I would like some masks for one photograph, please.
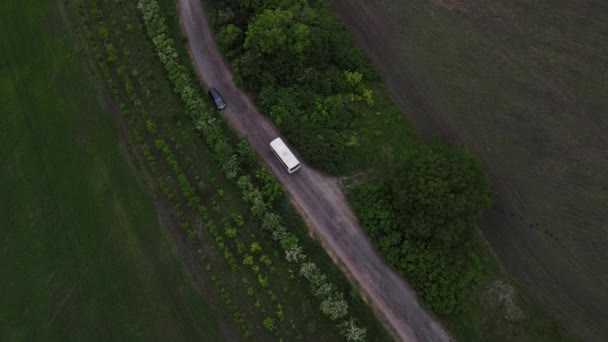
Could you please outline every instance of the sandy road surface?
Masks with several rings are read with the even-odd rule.
[[[605,341],[608,336],[608,327],[606,323],[608,315],[608,293],[596,284],[601,282],[591,277],[606,274],[600,271],[584,273],[570,264],[571,254],[566,259],[550,245],[543,234],[530,228],[531,222],[537,222],[542,216],[557,217],[564,222],[572,218],[556,213],[552,206],[544,212],[534,208],[528,194],[531,187],[540,185],[545,186],[545,200],[555,197],[572,198],[583,198],[569,190],[578,187],[556,181],[551,175],[529,176],[535,162],[533,157],[529,162],[502,168],[482,136],[476,133],[465,120],[458,118],[430,97],[423,70],[418,70],[409,62],[410,56],[399,25],[406,25],[407,15],[392,15],[390,8],[382,8],[373,2],[350,0],[329,0],[334,13],[343,20],[353,37],[379,71],[393,99],[424,138],[436,135],[464,145],[482,162],[496,192],[495,207],[484,215],[479,222],[485,236],[503,264],[531,294],[560,319],[565,326],[587,340]],[[589,225],[602,224],[601,214],[605,217],[607,212],[581,207],[582,217],[577,218],[572,239],[582,240],[581,236],[590,232],[582,233],[581,223],[588,217],[600,217]],[[607,243],[605,230],[598,230],[587,249]],[[504,134],[514,143],[525,138],[518,133],[505,130]],[[577,208],[584,201],[567,200],[565,205]],[[601,269],[605,259],[598,257],[592,264]],[[581,187],[585,193],[591,193],[590,189]],[[530,149],[535,147],[526,140]]]
[[[389,268],[385,265],[373,249],[365,233],[361,230],[355,217],[347,205],[343,195],[335,181],[304,165],[296,174],[290,175],[282,168],[269,149],[268,143],[280,134],[270,120],[256,109],[249,97],[235,86],[230,72],[215,43],[212,31],[200,0],[178,0],[179,10],[183,28],[188,38],[191,54],[199,75],[207,85],[212,85],[218,89],[227,102],[227,107],[223,114],[249,141],[266,164],[288,191],[292,200],[311,228],[324,242],[330,253],[337,257],[350,276],[359,286],[370,303],[382,314],[397,336],[406,341],[447,341],[448,337],[439,325],[420,307],[412,290]]]

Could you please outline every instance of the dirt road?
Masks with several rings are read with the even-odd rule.
[[[287,190],[293,203],[304,217],[312,231],[321,238],[329,253],[334,256],[361,290],[366,298],[389,325],[397,336],[403,341],[448,341],[447,335],[436,321],[421,308],[413,292],[406,283],[385,265],[373,248],[365,233],[361,229],[335,180],[321,174],[305,165],[297,173],[290,175],[284,170],[269,149],[269,142],[280,134],[277,129],[266,116],[258,111],[247,94],[238,89],[233,81],[232,76],[215,43],[212,31],[202,4],[200,0],[178,0],[179,12],[183,28],[188,38],[190,52],[198,73],[206,85],[216,87],[227,101],[227,107],[223,114],[237,130],[247,138],[265,163]]]
[[[590,175],[605,172],[605,142],[588,142],[603,139],[599,118],[594,121],[575,111],[575,119],[567,126],[574,132],[583,126],[579,133],[566,132],[562,134],[549,122],[533,117],[526,117],[517,121],[508,119],[491,112],[482,117],[465,117],[449,110],[432,93],[424,70],[417,70],[415,64],[410,62],[412,48],[405,43],[405,32],[414,32],[418,28],[408,22],[408,13],[399,1],[376,1],[330,0],[334,13],[342,19],[356,41],[379,71],[393,99],[424,139],[436,135],[465,146],[482,162],[496,192],[496,205],[481,218],[479,225],[502,263],[530,293],[562,321],[564,325],[587,340],[607,340],[608,327],[605,323],[608,316],[608,294],[606,290],[606,258],[601,256],[606,249],[606,229],[586,229],[605,226],[608,219],[605,205],[608,201],[603,180],[594,183]],[[487,136],[499,135],[512,153],[500,153],[500,146]],[[569,175],[562,170],[567,168],[581,170],[581,177]],[[560,240],[548,238],[546,232],[554,229]],[[561,166],[551,173],[545,170],[553,164]],[[559,156],[558,161],[548,160],[552,154]],[[575,160],[567,166],[563,160]],[[438,1],[433,3],[460,3]],[[567,149],[574,144],[577,149]],[[578,244],[577,249],[568,249]]]

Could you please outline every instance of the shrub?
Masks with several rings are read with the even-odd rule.
[[[481,277],[482,271],[478,257],[468,250],[474,219],[490,202],[490,190],[478,167],[471,156],[454,147],[437,145],[430,147],[420,146],[409,150],[399,156],[392,171],[392,180],[384,184],[374,183],[360,185],[351,192],[352,202],[359,218],[386,260],[407,277],[425,304],[436,313],[446,316],[453,315],[468,310],[468,292]]]
[[[266,330],[271,331],[271,332],[276,330],[276,325],[274,319],[270,318],[271,317],[266,317],[263,321],[263,325]]]
[[[420,147],[407,150],[399,156],[394,164],[392,172],[393,176],[388,189],[392,194],[400,220],[408,228],[404,233],[408,238],[438,242],[450,246],[459,245],[472,231],[473,221],[482,210],[488,208],[491,203],[489,186],[473,157],[462,149],[446,145],[436,145],[430,148]]]
[[[365,340],[366,329],[360,327],[356,324],[352,318],[340,324],[341,334],[346,337],[347,341],[358,342]]]
[[[256,172],[255,176],[260,185],[262,194],[266,202],[271,203],[278,199],[282,194],[282,188],[275,178],[265,169],[261,169]]]
[[[348,313],[348,305],[341,294],[332,296],[327,296],[321,303],[321,311],[328,316],[332,320],[336,320],[345,317]]]

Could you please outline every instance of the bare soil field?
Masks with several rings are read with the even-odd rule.
[[[464,145],[482,162],[495,190],[495,206],[479,220],[479,226],[504,266],[528,291],[570,330],[586,340],[608,340],[608,215],[608,116],[608,5],[599,1],[537,1],[532,4],[524,1],[468,1],[446,0],[423,1],[373,0],[369,1],[331,0],[331,5],[380,72],[393,98],[424,139],[436,136]]]

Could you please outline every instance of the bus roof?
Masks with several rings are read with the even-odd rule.
[[[277,138],[270,142],[271,147],[275,152],[283,161],[288,168],[291,169],[297,166],[299,162],[283,141],[281,138]]]

